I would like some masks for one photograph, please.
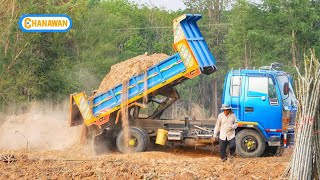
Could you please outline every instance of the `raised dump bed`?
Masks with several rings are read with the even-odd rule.
[[[215,60],[208,47],[200,31],[196,22],[201,19],[201,15],[184,14],[173,21],[174,35],[174,48],[177,52],[177,53],[146,70],[145,72],[133,77],[111,89],[103,93],[97,94],[87,99],[85,93],[76,93],[70,95],[70,117],[69,121],[71,126],[79,124],[82,119],[85,121],[86,125],[90,125],[95,124],[99,126],[107,122],[108,122],[110,114],[118,110],[124,105],[133,103],[147,94],[154,92],[164,87],[177,85],[187,79],[200,75],[201,73],[210,74],[216,70]],[[81,111],[82,118],[77,116],[76,111]]]

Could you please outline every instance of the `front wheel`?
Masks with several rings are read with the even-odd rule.
[[[245,130],[241,130],[236,136],[236,148],[237,154],[238,154],[242,157],[248,158],[255,157],[259,157],[263,154],[265,150],[266,144],[261,136],[257,131],[250,129],[243,129]]]

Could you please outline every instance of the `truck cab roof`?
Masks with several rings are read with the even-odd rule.
[[[239,75],[245,76],[243,75],[259,75],[263,74],[278,75],[285,75],[283,74],[287,75],[287,73],[283,71],[274,70],[274,69],[269,70],[263,69],[241,69],[239,70],[232,70],[228,73],[230,74]]]

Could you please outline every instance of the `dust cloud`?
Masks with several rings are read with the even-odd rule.
[[[68,114],[67,113],[68,110],[66,102],[58,105],[53,105],[48,103],[38,102],[28,103],[28,109],[23,113],[16,115],[9,115],[7,114],[4,122],[0,128],[0,149],[11,150],[25,149],[27,148],[30,150],[62,150],[70,147],[78,143],[81,130],[81,126],[75,127],[69,127],[67,121]]]

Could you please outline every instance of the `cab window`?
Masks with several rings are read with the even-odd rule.
[[[269,98],[270,105],[277,105],[279,104],[277,96],[276,87],[272,78],[268,77],[249,77],[248,94],[248,96],[256,97],[260,97],[264,96]]]
[[[268,78],[268,93],[270,105],[277,105],[279,104],[277,96],[276,87],[273,80],[270,78]]]
[[[254,97],[267,96],[268,94],[268,77],[249,77],[248,92],[247,96],[256,96]]]
[[[269,98],[277,98],[276,88],[272,79],[270,78],[268,78],[268,92]]]
[[[230,95],[233,96],[240,96],[241,90],[241,77],[239,76],[232,76],[231,80]]]

